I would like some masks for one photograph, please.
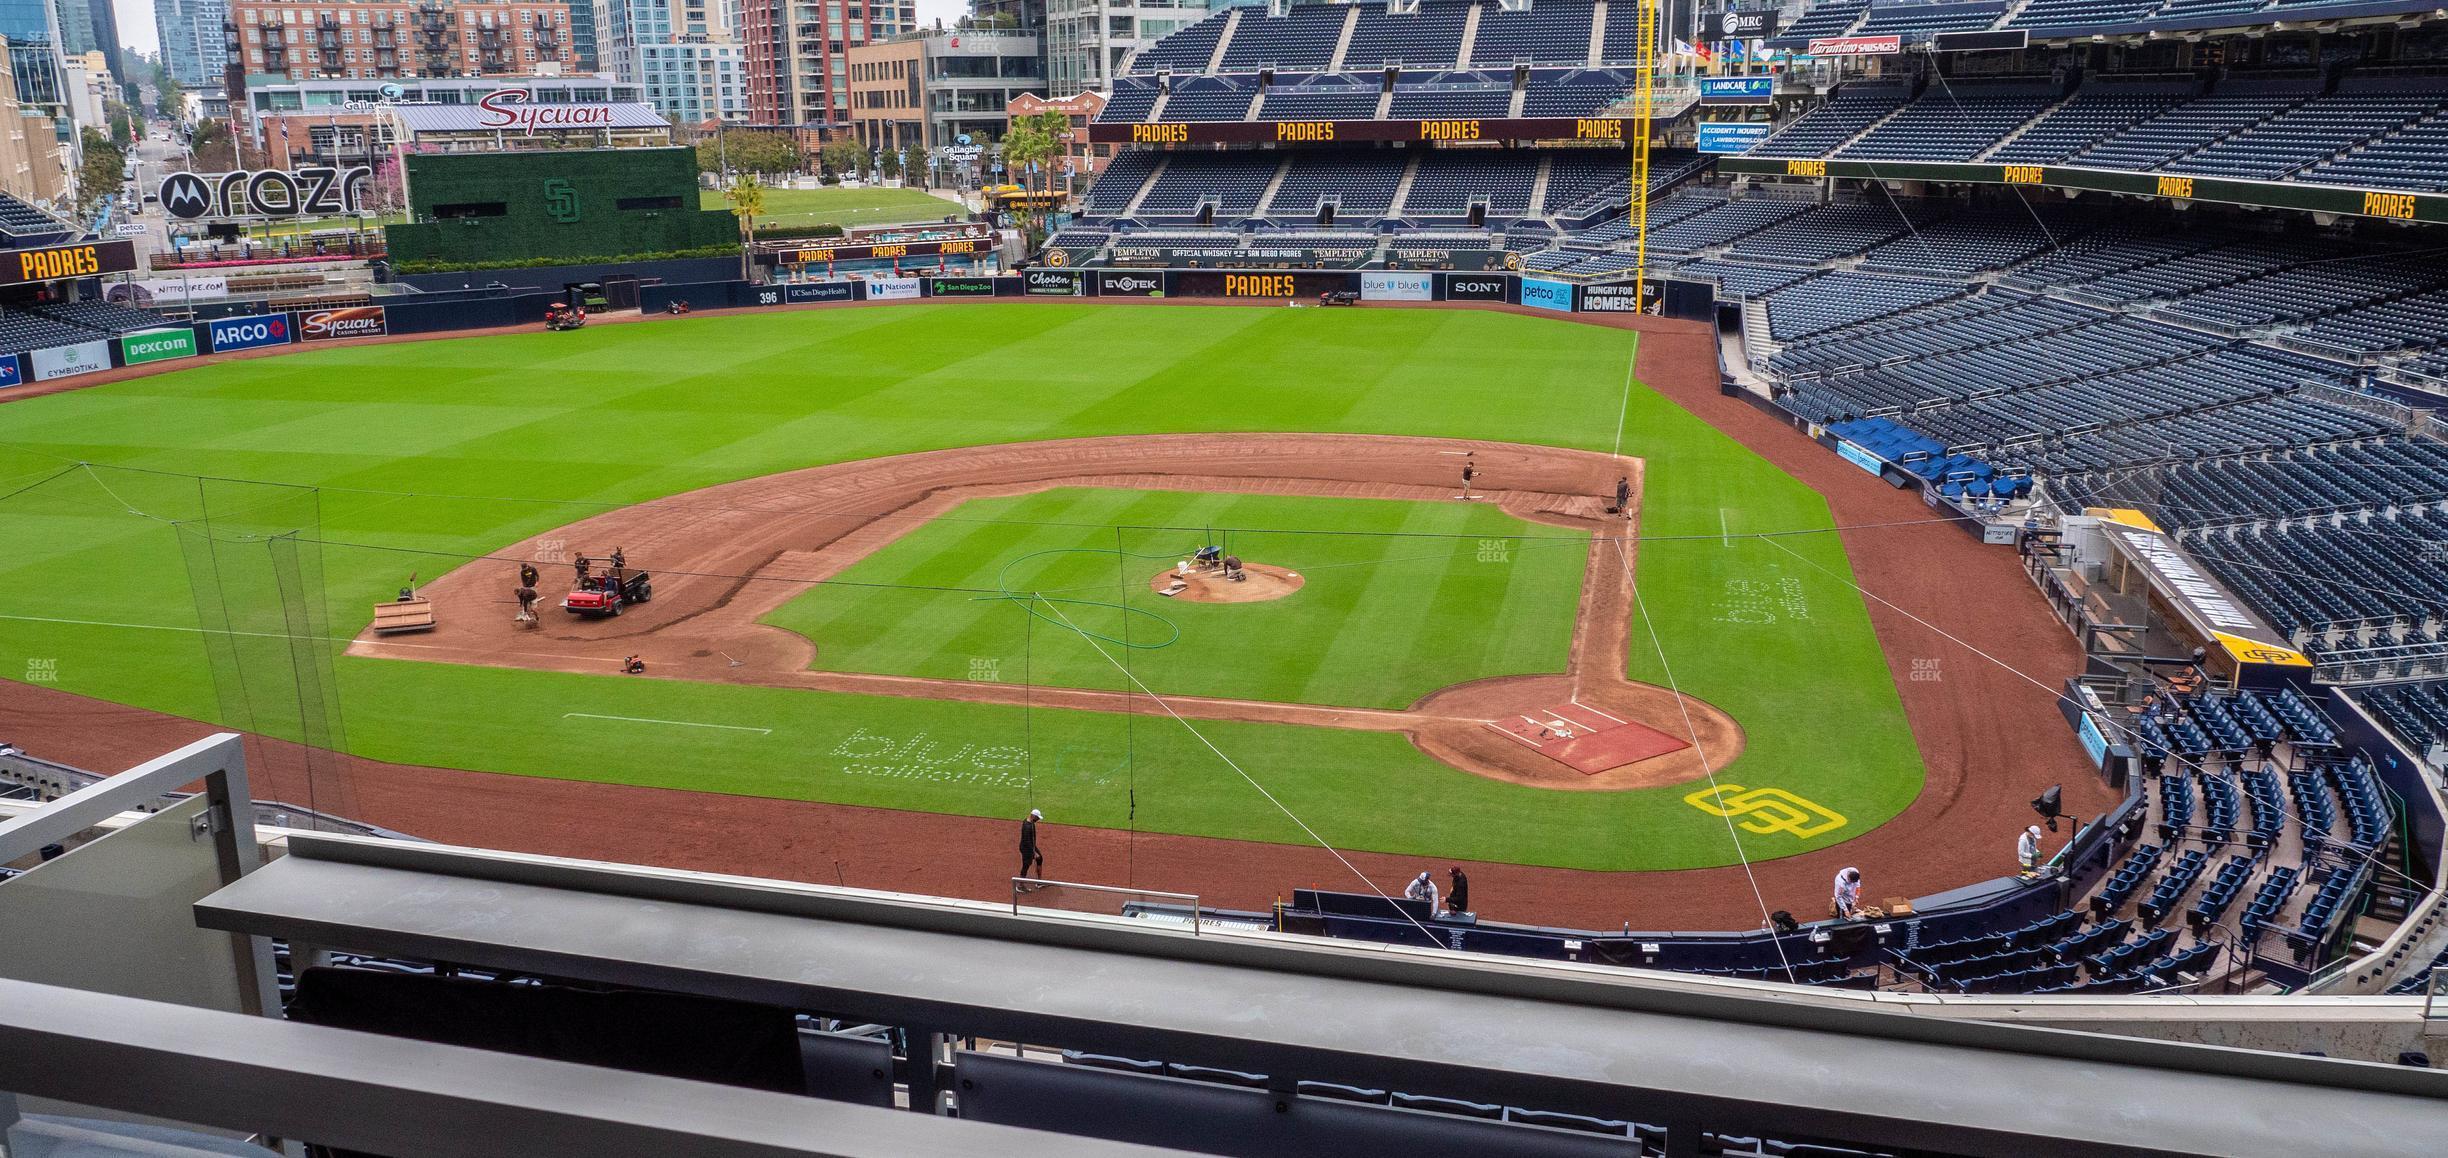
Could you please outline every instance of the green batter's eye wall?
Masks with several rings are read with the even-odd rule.
[[[406,167],[412,223],[386,228],[392,258],[400,263],[485,262],[614,257],[678,252],[735,244],[738,225],[729,212],[697,210],[697,161],[693,149],[669,148],[407,155]]]

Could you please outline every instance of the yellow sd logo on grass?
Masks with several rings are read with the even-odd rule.
[[[1738,827],[1755,834],[1788,833],[1798,838],[1809,838],[1841,828],[1848,822],[1840,814],[1783,790],[1772,788],[1745,789],[1739,785],[1723,784],[1701,790],[1683,797],[1688,804],[1714,815],[1739,818]]]

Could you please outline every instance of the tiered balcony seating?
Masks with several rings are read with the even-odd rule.
[[[1535,4],[1525,11],[1506,11],[1493,5],[1483,5],[1473,47],[1471,63],[1478,66],[1547,65],[1578,65],[1587,61],[1593,12],[1589,8],[1572,4]]]
[[[1622,99],[1636,84],[1636,77],[1614,70],[1592,70],[1557,74],[1535,73],[1526,94],[1522,115],[1534,118],[1583,117],[1596,116]]]
[[[2239,930],[2243,944],[2251,945],[2257,942],[2261,931],[2273,923],[2291,897],[2300,872],[2293,866],[2278,866],[2273,868],[2248,902],[2239,919]]]
[[[1152,80],[1134,77],[1117,77],[1109,99],[1097,119],[1109,123],[1135,123],[1144,122],[1162,91],[1161,86]],[[1116,160],[1129,153],[1117,154]]]
[[[1774,37],[1766,42],[1771,48],[1804,49],[1811,39],[1841,35],[1853,26],[1869,8],[1869,0],[1826,0],[1808,6],[1800,18],[1787,25]],[[1610,32],[1615,22],[1610,18]]]
[[[2428,752],[2433,745],[2448,743],[2448,680],[2362,688],[2352,693],[2381,723],[2418,753]]]
[[[1420,159],[1418,170],[1401,210],[1405,215],[1416,217],[1462,217],[1476,204],[1484,204],[1490,217],[1519,217],[1529,213],[1529,200],[1536,181],[1536,160],[1527,156],[1456,150],[1429,152]]]
[[[2017,138],[1999,146],[1984,159],[2001,164],[2053,164],[2157,116],[2190,97],[2197,86],[2189,78],[2167,82],[2118,84],[2095,80],[2027,127]]]
[[[2137,23],[2160,7],[2163,0],[2033,0],[2003,26],[2012,29],[2028,29],[2037,37],[2053,31],[2075,28],[2120,26]]]
[[[1766,295],[1771,332],[1779,340],[1804,337],[1885,316],[1962,293],[1962,286],[1830,271]]]
[[[1371,69],[1386,66],[1405,66],[1409,68],[1444,68],[1454,66],[1470,5],[1439,0],[1426,0],[1409,13],[1389,13],[1380,6],[1363,6],[1342,65],[1349,69]]]
[[[2099,168],[2154,169],[2281,113],[2318,92],[2318,79],[2290,80],[2231,81],[2214,94],[2188,101],[2067,158],[2069,164]]]
[[[1216,220],[1250,216],[1283,158],[1275,153],[1175,153],[1141,205],[1140,215],[1151,218],[1184,217],[1196,214],[1205,203],[1214,205]]]
[[[0,352],[20,352],[92,341],[99,335],[95,330],[15,309],[0,311]],[[157,326],[163,322],[156,316],[150,325]]]
[[[2274,180],[2414,123],[2442,106],[2439,91],[2341,91],[2336,94],[2313,98],[2189,155],[2166,162],[2165,171]]]
[[[1900,107],[1910,93],[1902,82],[1872,82],[1856,81],[1840,86],[1829,100],[1783,126],[1747,152],[1747,156],[1777,158],[1816,158],[1825,156]]]
[[[1175,77],[1171,94],[1164,104],[1162,114],[1165,121],[1240,121],[1246,117],[1257,94],[1256,86],[1242,77]]]
[[[99,333],[115,335],[159,328],[171,323],[164,316],[150,311],[102,301],[77,302],[39,306],[39,312],[56,320],[70,323]]]
[[[1994,146],[2002,137],[2048,108],[2057,98],[2047,81],[1988,82],[1934,80],[1921,96],[1899,109],[1893,116],[1833,155],[1841,160],[1890,159],[1967,162]]]
[[[1152,73],[1160,70],[1185,71],[1203,71],[1207,66],[1230,13],[1220,10],[1211,16],[1141,49],[1131,63],[1131,72]]]
[[[1267,91],[1259,116],[1266,120],[1366,120],[1374,117],[1381,95],[1379,86],[1337,74],[1324,74],[1295,85],[1273,88]]]
[[[1511,78],[1469,72],[1433,74],[1414,84],[1408,76],[1397,83],[1389,114],[1393,119],[1499,118],[1509,114],[1512,98]]]
[[[2009,7],[2003,0],[1975,0],[1971,2],[1923,2],[1915,0],[1884,4],[1872,1],[1868,18],[1855,34],[1865,36],[1899,35],[1907,45],[1927,43],[1936,32],[1980,30],[1993,26]]]
[[[1304,5],[1290,8],[1284,16],[1267,16],[1261,11],[1244,11],[1222,61],[1223,70],[1239,72],[1270,68],[1283,72],[1318,71],[1329,65],[1348,10],[1340,5]]]
[[[2448,109],[2442,109],[2398,131],[2378,137],[2294,175],[2295,180],[2414,191],[2448,191]]]
[[[2030,212],[2019,209],[1963,213],[1921,226],[1906,235],[1867,250],[1861,270],[1925,276],[1968,277],[1976,273],[2017,264],[2071,239],[2068,235],[2047,232]]]
[[[1164,154],[1142,151],[1123,151],[1115,155],[1090,189],[1085,206],[1088,215],[1109,216],[1124,213],[1165,158]]]
[[[1389,207],[1408,159],[1405,154],[1387,149],[1355,152],[1292,153],[1291,166],[1268,207],[1268,212],[1279,217],[1291,215],[1306,216],[1315,214],[1322,204],[1337,206],[1337,220],[1357,220],[1384,215]]]

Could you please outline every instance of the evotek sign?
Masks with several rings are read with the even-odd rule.
[[[1164,296],[1164,279],[1162,273],[1102,270],[1098,272],[1097,293],[1101,296],[1136,296],[1159,297]]]
[[[1760,39],[1773,35],[1779,27],[1779,11],[1774,9],[1739,10],[1730,9],[1705,17],[1703,21],[1703,34],[1705,39],[1713,43]]]
[[[283,313],[213,320],[210,324],[208,334],[210,349],[215,353],[289,344],[293,339],[288,317]]]
[[[130,366],[153,362],[192,357],[198,353],[193,330],[186,325],[127,335],[119,339],[123,363]]]
[[[236,170],[217,174],[173,173],[165,177],[156,191],[165,213],[182,220],[254,216],[338,216],[359,213],[363,208],[363,193],[373,174],[368,167],[305,166],[294,170]]]
[[[15,251],[0,255],[0,286],[92,276],[98,274],[133,270],[136,264],[133,244],[124,240],[73,244]]]
[[[299,319],[299,338],[309,342],[385,335],[387,331],[387,320],[384,307],[372,306],[316,311],[302,314]]]
[[[479,126],[484,129],[530,136],[543,132],[611,128],[615,122],[615,110],[608,104],[533,104],[531,90],[513,87],[489,93],[477,102]]]

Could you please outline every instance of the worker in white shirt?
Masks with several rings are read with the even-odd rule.
[[[2027,827],[2017,841],[2017,858],[2024,875],[2036,874],[2043,859],[2041,852],[2042,828],[2036,824]]]
[[[1859,912],[1862,875],[1857,867],[1847,866],[1836,875],[1830,917],[1844,919],[1854,918]]]

